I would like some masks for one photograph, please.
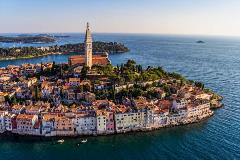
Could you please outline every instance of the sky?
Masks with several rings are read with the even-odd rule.
[[[215,35],[236,36],[240,36],[240,0],[0,0],[0,33],[38,33],[55,32],[84,32],[87,21],[90,23],[93,32],[110,33],[143,33],[166,34],[195,35]]]

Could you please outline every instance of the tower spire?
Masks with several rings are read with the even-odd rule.
[[[87,21],[87,25],[85,39],[85,64],[89,67],[91,68],[92,66],[92,38],[90,30],[89,24]]]
[[[87,22],[87,30],[89,30],[89,22]]]

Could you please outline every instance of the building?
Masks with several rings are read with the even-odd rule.
[[[116,132],[119,133],[142,130],[146,127],[146,123],[147,115],[146,117],[147,112],[142,111],[139,111],[135,112],[131,112],[121,113],[117,113],[115,114]]]
[[[55,118],[57,115],[47,113],[46,115],[45,113],[42,117],[42,135],[47,136],[55,136],[54,131],[53,133],[54,129],[54,126]]]
[[[15,131],[19,134],[24,135],[33,135],[34,127],[35,123],[38,122],[38,117],[39,116],[35,115],[20,114],[16,117],[17,127],[17,131]]]
[[[210,109],[210,103],[203,103],[201,104],[190,104],[187,106],[188,116],[187,114],[188,119],[193,119],[193,120],[197,119],[201,119],[207,116],[212,114],[213,113]]]
[[[113,134],[115,132],[115,128],[114,113],[109,111],[104,113],[106,114],[106,133],[109,134]]]
[[[105,134],[107,129],[106,128],[106,117],[105,112],[101,110],[97,110],[96,112],[97,120],[97,134]]]
[[[81,83],[80,78],[69,78],[69,85],[75,87],[80,86],[80,81]]]
[[[94,111],[89,111],[85,113],[82,113],[76,114],[76,116],[74,120],[73,121],[74,125],[76,129],[77,134],[80,135],[91,135],[96,134],[97,128],[97,122],[96,115]]]
[[[55,119],[54,127],[56,132],[56,136],[73,136],[74,134],[74,128],[73,121],[72,119],[65,116],[56,116]]]
[[[108,53],[105,53],[107,52],[101,54],[93,55],[92,46],[92,37],[91,32],[89,27],[89,23],[87,23],[87,27],[85,37],[85,42],[84,40],[85,46],[85,55],[81,55],[73,56],[69,57],[69,65],[85,65],[91,68],[93,64],[94,65],[106,65],[110,63],[110,61],[108,57]]]
[[[90,103],[94,101],[95,101],[96,97],[94,93],[88,92],[79,92],[81,93],[77,93],[77,100],[82,100],[87,102]]]
[[[5,132],[6,128],[5,127],[5,111],[0,111],[0,133],[1,133]]]
[[[12,131],[17,129],[16,116],[15,114],[12,114],[8,112],[6,113],[5,114],[4,121],[6,130],[8,131]]]
[[[178,100],[173,100],[172,107],[173,110],[178,110],[179,109],[186,108],[187,103],[188,104],[187,100],[183,99],[176,99]]]

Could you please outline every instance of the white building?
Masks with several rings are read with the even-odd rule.
[[[97,114],[96,119],[97,117],[97,134],[102,134],[106,133],[107,128],[106,125],[107,118],[104,112],[105,111],[98,110],[96,114]]]
[[[0,111],[0,133],[1,133],[5,132],[6,128],[5,125],[5,112],[4,111]]]
[[[163,127],[169,125],[169,112],[167,111],[168,112],[164,111],[157,111],[159,112],[154,112],[153,117],[153,124],[154,128],[158,128]]]
[[[15,114],[7,113],[5,115],[5,120],[4,118],[5,123],[5,127],[7,131],[12,131],[14,129],[13,126],[13,119],[17,117],[16,116]]]
[[[210,103],[202,103],[204,104],[194,105],[196,104],[189,105],[187,109],[188,113],[187,117],[190,118],[203,118],[201,117],[205,116],[209,114],[212,114],[212,111],[210,109]]]
[[[76,131],[78,135],[91,135],[96,133],[97,127],[97,118],[96,120],[95,114],[90,114],[92,113],[88,114],[89,113],[85,114],[76,114],[76,116],[74,120],[73,121]]]
[[[117,113],[115,114],[115,118],[116,132],[118,133],[132,131],[137,130],[141,130],[146,127],[147,112],[137,111],[139,112],[133,112],[121,113]]]
[[[175,112],[170,114],[169,117],[169,121],[171,125],[178,125],[184,123],[185,123],[185,122],[187,119],[188,112],[186,108],[181,108],[183,109],[179,109]]]
[[[42,135],[47,136],[55,136],[54,131],[53,133],[54,129],[54,124],[56,115],[50,114],[44,114],[42,118]]]
[[[187,100],[183,99],[179,99],[181,100],[174,100],[172,104],[172,108],[177,110],[180,109],[185,108],[188,103]]]

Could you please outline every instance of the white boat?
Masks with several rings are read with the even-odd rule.
[[[83,139],[82,141],[81,139],[81,143],[86,143],[87,141],[87,139]]]
[[[64,139],[59,139],[61,140],[56,141],[61,144],[64,143]]]

